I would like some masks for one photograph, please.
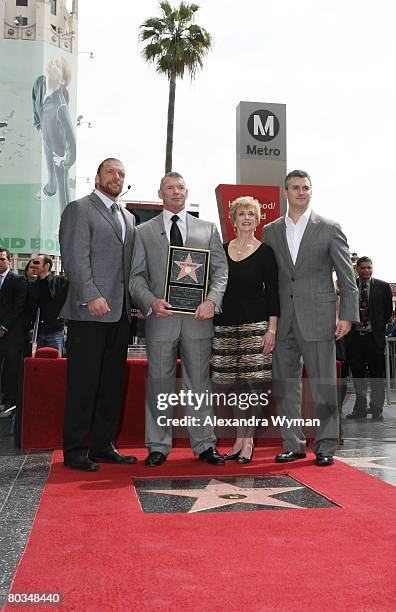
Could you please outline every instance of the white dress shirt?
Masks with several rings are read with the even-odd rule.
[[[110,211],[111,212],[111,207],[115,202],[117,205],[117,215],[121,226],[122,232],[122,241],[125,241],[126,230],[126,226],[124,218],[121,212],[119,204],[111,199],[100,191],[95,188],[94,192],[101,200]]]
[[[168,210],[164,209],[163,212],[163,217],[166,235],[170,244],[170,233],[171,227],[173,222],[171,220],[172,216],[176,214],[179,218],[177,225],[181,233],[183,241],[183,246],[186,242],[187,230],[187,224],[186,219],[187,211],[184,209],[177,213],[174,213]]]
[[[287,241],[291,257],[295,265],[298,253],[302,238],[306,228],[309,218],[311,214],[311,208],[308,208],[300,217],[296,224],[287,214],[285,218],[286,228],[286,233]]]

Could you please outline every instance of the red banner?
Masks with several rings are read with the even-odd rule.
[[[251,196],[258,200],[260,204],[261,214],[260,222],[255,233],[256,237],[261,240],[262,226],[271,222],[280,216],[280,188],[276,186],[242,185],[234,185],[220,184],[215,190],[217,201],[223,241],[227,242],[234,238],[235,234],[229,216],[229,208],[233,200],[239,197],[246,196]]]

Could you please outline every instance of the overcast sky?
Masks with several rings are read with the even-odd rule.
[[[396,138],[395,18],[396,10],[394,0],[331,0],[266,0],[198,0],[200,8],[195,21],[213,35],[214,45],[205,62],[204,68],[191,83],[188,77],[177,83],[173,167],[184,175],[189,189],[190,201],[199,203],[201,217],[218,222],[215,188],[219,183],[235,183],[235,110],[240,101],[285,103],[287,107],[287,131],[288,169],[302,168],[310,172],[313,182],[312,207],[319,213],[339,221],[347,236],[351,250],[372,257],[376,276],[390,282],[396,282],[395,223],[390,210],[394,205],[394,149]],[[96,59],[90,60],[88,54],[79,54],[78,112],[94,125],[90,130],[83,124],[78,130],[78,177],[92,176],[99,161],[106,156],[117,156],[124,162],[127,172],[126,184],[134,185],[130,197],[143,200],[157,200],[158,181],[164,172],[168,79],[156,73],[154,66],[143,61],[138,40],[139,25],[147,18],[158,14],[158,2],[151,0],[80,0],[79,33],[79,51],[93,51]],[[84,179],[78,178],[79,196],[91,188]]]

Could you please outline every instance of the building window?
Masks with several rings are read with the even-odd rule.
[[[16,0],[16,6],[26,6],[24,7],[28,6],[28,0]]]
[[[51,14],[56,15],[57,5],[57,0],[50,0],[51,10]]]

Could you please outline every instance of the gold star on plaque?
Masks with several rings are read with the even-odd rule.
[[[177,280],[180,280],[188,275],[195,283],[199,283],[196,274],[196,270],[202,267],[204,264],[197,264],[192,261],[191,254],[189,253],[184,261],[174,261],[174,263],[180,267],[180,271]]]

